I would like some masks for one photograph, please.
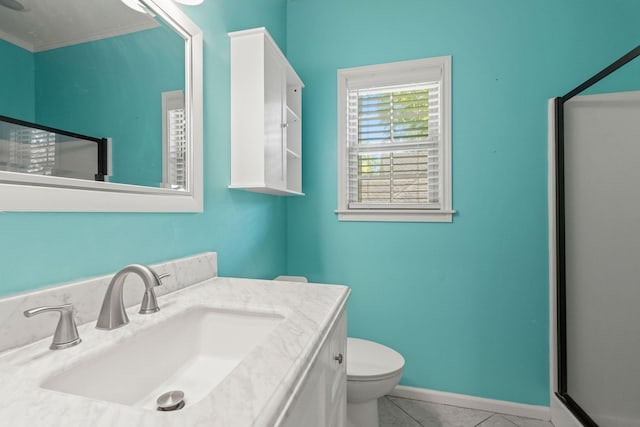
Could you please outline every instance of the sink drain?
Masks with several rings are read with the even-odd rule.
[[[185,405],[184,398],[184,393],[179,390],[173,390],[165,393],[158,397],[156,402],[158,407],[157,410],[160,411],[173,411],[182,409]]]

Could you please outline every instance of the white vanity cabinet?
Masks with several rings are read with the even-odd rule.
[[[346,342],[347,338],[346,327],[346,314],[344,310],[338,317],[331,331],[322,345],[308,372],[283,418],[282,422],[277,425],[281,427],[328,427],[346,427],[346,393],[347,389],[346,364]]]
[[[228,34],[231,40],[231,182],[229,187],[276,195],[302,195],[301,92],[304,85],[265,28],[258,28]]]

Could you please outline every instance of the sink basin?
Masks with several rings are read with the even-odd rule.
[[[261,344],[267,336],[285,317],[279,315],[254,312],[220,310],[202,306],[189,309],[116,344],[98,355],[86,360],[66,371],[47,379],[41,384],[41,388],[149,409],[156,410],[156,399],[165,392],[176,390],[183,391],[186,408],[200,401],[234,369],[252,349]]]

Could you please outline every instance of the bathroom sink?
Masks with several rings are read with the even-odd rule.
[[[197,403],[222,381],[250,352],[264,341],[267,336],[285,317],[279,315],[242,311],[227,311],[202,306],[189,309],[121,341],[99,354],[74,366],[69,370],[49,378],[42,383],[41,388],[153,410],[157,410],[156,399],[165,392],[179,390],[183,392],[186,407]]]

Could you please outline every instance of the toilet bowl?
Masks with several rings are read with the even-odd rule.
[[[379,398],[391,391],[400,381],[404,365],[404,358],[396,351],[381,344],[366,340],[348,337],[347,342],[347,427],[379,427],[377,402]]]

